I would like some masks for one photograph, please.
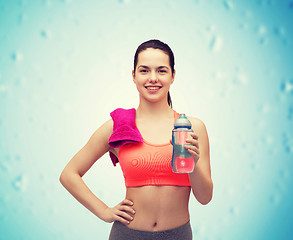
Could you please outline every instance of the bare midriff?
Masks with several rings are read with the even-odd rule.
[[[189,221],[189,215],[188,206],[190,191],[191,188],[186,186],[142,186],[140,187],[128,187],[126,191],[126,199],[133,201],[134,204],[133,207],[136,213],[133,215],[133,220],[127,225],[129,228],[146,231],[161,231],[170,229],[178,227],[183,225]]]

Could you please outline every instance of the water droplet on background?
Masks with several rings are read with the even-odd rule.
[[[266,136],[265,140],[265,144],[268,145],[272,145],[274,141],[273,142],[274,138],[271,136]]]
[[[290,93],[293,94],[293,79],[289,79],[291,80],[283,80],[281,84],[281,91],[286,93]]]
[[[52,1],[51,0],[47,0],[45,3],[45,6],[48,7],[52,6]]]
[[[239,211],[239,208],[237,207],[233,206],[229,208],[231,209],[229,211],[231,215],[238,215]]]
[[[30,116],[28,116],[27,121],[32,124],[36,123],[35,122],[35,121],[34,117]]]
[[[287,133],[283,133],[283,144],[286,152],[289,153],[293,153],[293,136],[288,135]]]
[[[249,25],[245,23],[240,23],[239,26],[240,29],[246,30],[250,27],[247,26]]]
[[[263,45],[267,43],[268,41],[267,37],[265,36],[267,32],[266,26],[262,25],[258,27],[257,31],[257,35],[260,37],[259,42],[262,46]]]
[[[211,41],[210,44],[210,48],[213,52],[217,52],[221,50],[222,49],[223,41],[222,37],[218,36],[214,36]]]
[[[286,30],[284,27],[278,27],[274,29],[274,32],[277,37],[280,37],[281,40],[284,45],[288,45],[288,41],[287,37]]]
[[[27,0],[18,0],[19,7],[20,5],[21,7],[27,4]]]
[[[290,173],[289,169],[284,169],[280,171],[280,177],[286,180],[288,180],[290,177]]]
[[[262,25],[258,27],[258,32],[257,30],[258,35],[262,35],[266,34],[267,31],[266,26]]]
[[[11,54],[11,58],[12,60],[17,62],[22,61],[23,57],[22,53],[18,51],[15,52]]]
[[[65,4],[70,3],[73,1],[71,0],[62,0],[62,2],[67,3]]]
[[[266,5],[271,5],[272,4],[272,0],[262,0],[258,3],[261,3],[259,4],[263,6]]]
[[[216,29],[217,28],[213,25],[208,25],[206,28],[207,31],[210,32],[214,32]]]
[[[44,183],[47,182],[47,176],[43,173],[39,175],[39,180]]]
[[[28,178],[27,176],[22,174],[15,178],[12,182],[12,186],[13,186],[15,190],[22,192],[25,192],[27,189],[28,182]]]
[[[234,7],[232,1],[226,0],[224,0],[223,3],[224,7],[228,10],[232,10]]]
[[[252,171],[256,170],[257,167],[255,162],[252,162],[250,166],[251,170],[254,170]]]
[[[46,38],[50,38],[51,36],[51,32],[48,30],[44,29],[43,31],[42,29],[40,33],[41,37]]]
[[[264,45],[267,44],[268,40],[267,38],[263,37],[262,38],[261,37],[259,41],[260,45]]]
[[[130,0],[118,0],[119,3],[126,4],[128,4],[132,1]]]
[[[22,76],[17,78],[16,78],[15,82],[15,86],[22,86],[20,87],[27,85],[28,83],[26,76]]]
[[[14,159],[17,161],[21,161],[21,156],[19,155],[15,155]]]
[[[286,29],[283,27],[277,27],[274,29],[274,33],[278,36],[284,36],[286,33]]]
[[[28,17],[25,13],[21,13],[18,18],[18,23],[21,24],[27,20],[28,18]]]

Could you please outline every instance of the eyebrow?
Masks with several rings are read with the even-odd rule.
[[[138,68],[142,67],[143,68],[150,68],[148,66],[144,65],[139,65]],[[168,66],[159,66],[158,69],[166,68],[170,69],[169,68]]]

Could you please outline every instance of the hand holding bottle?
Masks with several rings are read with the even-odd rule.
[[[198,137],[195,133],[191,133],[190,136],[193,138],[186,139],[186,143],[190,143],[189,144],[184,146],[185,150],[186,148],[187,150],[193,157],[195,162],[198,160],[200,155],[198,141]]]
[[[193,133],[193,131],[191,127],[191,123],[184,114],[180,114],[179,118],[175,121],[174,126],[172,133],[173,154],[172,159],[172,164],[171,162],[173,172],[180,173],[189,173],[193,172],[195,163],[198,160],[199,156],[198,144],[197,139],[198,139],[197,135]]]

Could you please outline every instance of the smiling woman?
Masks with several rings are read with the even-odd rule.
[[[187,139],[185,148],[192,154],[195,164],[193,173],[174,173],[171,168],[172,146],[170,138],[175,121],[180,115],[173,110],[169,90],[175,79],[174,56],[172,51],[168,45],[158,40],[150,40],[140,45],[135,53],[132,77],[139,94],[139,105],[137,109],[124,109],[118,108],[111,113],[112,118],[103,124],[92,136],[86,145],[72,158],[63,171],[60,177],[60,181],[69,192],[88,209],[105,222],[113,222],[109,240],[154,239],[178,239],[191,240],[192,236],[188,206],[191,189],[195,198],[202,204],[208,204],[212,198],[213,186],[211,176],[208,135],[204,124],[197,118],[189,117],[195,133],[191,135],[192,139]],[[125,199],[113,207],[109,207],[92,193],[81,178],[97,160],[108,151],[115,166],[119,162],[125,179],[126,193]]]
[[[170,47],[166,44],[165,44],[158,40],[151,40],[146,42],[145,42],[138,47],[135,54],[134,59],[134,64],[133,77],[137,67],[138,57],[140,54],[142,52],[147,49],[154,49],[161,50],[163,54],[164,53],[168,55],[169,63],[167,66],[170,66],[173,77],[173,82],[174,80],[175,75],[175,71],[174,67],[175,63],[174,55]],[[172,103],[170,94],[168,91],[168,96],[167,98],[169,106],[172,108]]]
[[[169,93],[169,89],[174,80],[175,74],[175,69],[172,70],[169,61],[169,57],[166,53],[159,49],[149,48],[139,53],[138,60],[139,65],[133,70],[133,80],[136,85],[138,91],[140,95],[140,101],[141,103],[146,97],[150,102],[152,98],[155,102],[159,98],[163,98]]]

